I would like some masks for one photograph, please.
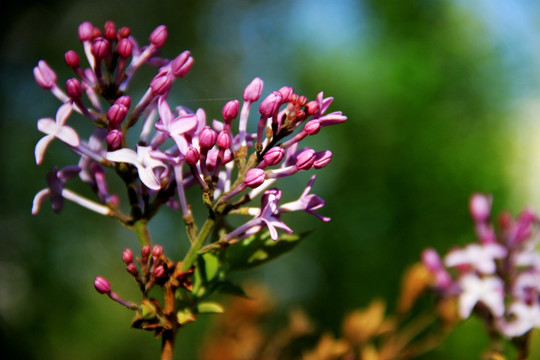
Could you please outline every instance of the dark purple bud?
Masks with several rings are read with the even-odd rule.
[[[298,170],[306,170],[310,169],[313,165],[315,161],[315,151],[312,149],[306,149],[297,155],[296,159],[296,163],[295,165]]]
[[[320,123],[316,120],[310,120],[312,121],[308,121],[305,126],[304,129],[308,135],[314,135],[318,133],[320,131],[321,127]]]
[[[184,66],[187,64],[190,57],[190,52],[186,50],[177,56],[171,63],[171,70],[174,76],[177,77],[181,77],[185,76],[185,71]],[[183,74],[183,76],[179,75]]]
[[[152,250],[152,255],[153,257],[158,258],[163,254],[163,247],[159,245],[155,245]]]
[[[65,61],[68,67],[69,67],[73,69],[79,68],[80,65],[80,61],[79,57],[75,51],[71,50],[70,50],[65,53]]]
[[[203,149],[208,149],[212,148],[215,144],[217,139],[217,133],[209,126],[204,126],[199,135],[199,146]]]
[[[56,74],[49,66],[44,60],[40,60],[37,66],[33,68],[33,73],[36,81],[39,86],[44,89],[51,89],[55,85],[57,78]]]
[[[78,34],[80,41],[87,41],[91,40],[94,33],[94,26],[89,22],[84,22],[79,25],[78,30]]]
[[[105,25],[104,26],[104,36],[108,41],[113,42],[111,41],[116,41],[117,37],[116,30],[116,26],[114,22],[110,21],[106,21]]]
[[[117,52],[121,58],[127,58],[132,55],[133,45],[132,40],[129,38],[123,38],[118,42],[117,47]]]
[[[123,138],[123,135],[121,131],[117,129],[113,129],[107,134],[106,139],[106,140],[108,147],[111,151],[119,149],[121,146]]]
[[[263,82],[260,78],[256,77],[245,89],[243,93],[243,97],[244,101],[254,102],[258,100],[262,92],[263,88]]]
[[[110,45],[108,41],[104,38],[102,37],[99,37],[95,38],[92,44],[91,51],[97,60],[101,60],[107,57],[110,53]]]
[[[165,270],[163,265],[158,265],[154,270],[154,276],[157,278],[159,278],[165,275]]]
[[[166,72],[161,72],[153,78],[150,84],[150,87],[154,96],[158,95],[162,95],[166,93],[170,88],[172,84],[172,80],[168,73]]]
[[[318,152],[315,155],[315,160],[312,166],[316,169],[320,169],[326,166],[331,161],[332,157],[332,153],[329,149],[324,151]]]
[[[82,85],[79,80],[75,78],[72,78],[67,80],[66,85],[66,92],[69,97],[73,99],[78,99],[82,96],[83,90]]]
[[[308,116],[313,115],[318,112],[319,108],[319,105],[317,101],[311,101],[306,104],[306,112]]]
[[[273,91],[271,94],[266,97],[260,105],[259,110],[260,113],[264,116],[269,117],[273,114],[277,112],[282,102],[282,98],[280,93],[277,91]]]
[[[122,259],[125,264],[128,265],[133,262],[133,253],[131,249],[127,248],[123,251],[122,255]]]
[[[118,34],[119,39],[128,38],[131,32],[131,31],[129,27],[123,27],[119,29]]]
[[[223,149],[227,149],[230,147],[231,143],[231,136],[229,132],[227,131],[222,131],[218,134],[217,139],[217,144],[219,148]]]
[[[469,203],[469,209],[472,217],[475,222],[484,222],[488,221],[490,215],[492,198],[482,194],[476,193],[471,196]]]
[[[238,100],[232,100],[228,102],[227,102],[223,108],[222,110],[222,114],[225,122],[229,124],[238,114],[239,108],[239,104]]]
[[[265,181],[266,177],[266,175],[263,169],[255,168],[254,168],[247,171],[244,182],[246,186],[253,188],[255,188],[259,186]]]
[[[278,90],[281,95],[282,99],[282,102],[288,102],[292,94],[294,94],[294,90],[292,87],[288,86],[285,86]]]
[[[122,123],[126,116],[128,111],[127,107],[123,105],[115,103],[108,110],[106,115],[110,122],[113,126],[111,127],[116,127]]]
[[[278,146],[276,146],[267,151],[264,155],[263,158],[266,166],[273,166],[279,164],[283,158],[285,154],[285,150],[282,148]]]
[[[126,107],[128,109],[130,108],[131,102],[130,96],[124,95],[115,100],[115,104],[122,105]]]
[[[132,262],[128,264],[127,263],[126,270],[132,275],[137,276],[138,274],[138,270],[136,265],[134,265],[136,264]]]
[[[192,146],[190,146],[187,151],[185,157],[186,163],[189,165],[194,166],[199,161],[200,157],[199,151],[196,148]]]
[[[163,46],[167,38],[168,33],[166,27],[167,26],[161,25],[154,29],[150,36],[149,35],[149,40],[155,47],[159,48]]]
[[[110,293],[111,290],[109,282],[104,278],[99,276],[95,278],[94,285],[96,290],[101,294],[106,294]]]

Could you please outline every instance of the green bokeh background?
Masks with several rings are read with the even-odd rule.
[[[386,298],[390,309],[394,306],[401,272],[418,259],[423,248],[430,246],[442,251],[474,239],[466,205],[472,191],[493,193],[495,212],[506,208],[515,213],[525,205],[538,206],[534,191],[534,157],[535,101],[538,93],[537,40],[540,7],[530,0],[514,6],[511,1],[480,1],[472,5],[464,1],[379,0],[301,1],[270,0],[250,1],[47,1],[12,2],[2,13],[1,106],[0,136],[2,147],[0,266],[0,338],[2,359],[156,359],[160,344],[148,333],[128,328],[132,314],[96,293],[91,283],[96,275],[107,276],[116,291],[127,298],[140,299],[136,288],[125,272],[119,256],[125,247],[138,247],[133,234],[111,221],[68,203],[59,216],[46,206],[36,218],[29,215],[33,195],[45,185],[45,174],[54,165],[68,165],[77,160],[64,151],[61,143],[53,143],[41,168],[34,165],[33,146],[41,136],[35,127],[37,118],[54,116],[59,103],[35,84],[31,69],[43,58],[57,71],[60,85],[73,74],[64,66],[63,53],[71,48],[81,53],[76,31],[79,23],[88,20],[101,27],[106,20],[114,20],[118,26],[129,26],[141,45],[157,24],[167,25],[170,36],[162,52],[169,57],[189,48],[196,61],[191,74],[176,83],[170,98],[170,104],[205,108],[209,118],[217,118],[225,101],[241,97],[244,86],[257,75],[265,81],[265,94],[286,84],[312,99],[320,90],[335,98],[331,110],[342,110],[350,119],[345,125],[327,128],[307,143],[318,150],[331,149],[335,156],[328,167],[320,171],[313,190],[328,201],[322,213],[333,218],[327,225],[304,213],[285,219],[296,230],[316,229],[296,250],[275,262],[248,274],[250,279],[267,285],[282,308],[302,307],[319,326],[338,335],[343,316],[352,309],[364,306],[374,297]],[[467,321],[427,359],[477,358],[487,341],[479,322]],[[187,244],[181,243],[182,221],[178,215],[167,210],[150,224],[150,232],[171,257],[181,258]],[[202,320],[180,332],[177,359],[196,359],[197,347],[209,321]],[[294,199],[312,174],[282,182],[286,197]],[[141,95],[145,84],[142,74],[138,90]]]

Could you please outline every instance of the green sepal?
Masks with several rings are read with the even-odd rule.
[[[178,311],[176,315],[178,324],[183,325],[195,321],[196,319],[195,315],[188,309],[183,309],[185,310]]]
[[[223,306],[218,303],[214,302],[202,302],[197,305],[197,312],[201,314],[215,314],[222,313],[225,311],[223,307]]]
[[[283,234],[275,241],[271,239],[267,230],[266,232],[255,234],[223,250],[220,254],[223,263],[228,265],[229,270],[233,271],[240,270],[247,270],[268,262],[276,258],[293,249],[300,241],[306,237],[308,233],[294,234]]]

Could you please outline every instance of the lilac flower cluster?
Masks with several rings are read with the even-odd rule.
[[[42,59],[34,69],[34,76],[39,86],[49,91],[62,102],[55,118],[38,119],[38,130],[44,134],[35,147],[35,160],[38,165],[42,164],[48,145],[54,140],[60,140],[80,157],[77,165],[58,170],[54,168],[47,177],[49,186],[35,195],[32,213],[37,214],[44,199],[50,198],[55,211],[61,211],[64,198],[104,215],[114,217],[130,227],[140,220],[148,221],[163,204],[180,209],[188,227],[195,228],[194,219],[184,192],[193,187],[201,188],[205,204],[215,216],[237,213],[254,217],[243,225],[221,236],[222,241],[233,242],[267,228],[275,241],[279,237],[276,228],[292,232],[280,219],[282,212],[305,211],[326,222],[330,219],[313,212],[324,206],[324,200],[310,192],[315,176],[310,181],[298,200],[280,205],[281,191],[270,186],[278,179],[306,170],[323,168],[331,161],[332,152],[300,147],[299,143],[307,136],[315,135],[324,127],[344,122],[347,118],[340,111],[326,113],[333,99],[320,93],[312,102],[288,86],[272,92],[261,101],[258,110],[256,131],[248,132],[248,121],[252,108],[262,95],[264,82],[257,77],[244,89],[242,105],[236,98],[224,104],[221,119],[208,121],[204,109],[191,110],[181,106],[171,109],[167,98],[174,81],[187,75],[195,61],[188,50],[171,59],[163,58],[159,51],[167,39],[167,28],[161,24],[152,32],[147,45],[139,46],[127,27],[118,28],[108,20],[102,30],[86,21],[79,26],[78,32],[89,66],[84,68],[78,54],[72,50],[65,52],[65,61],[76,75],[67,80],[63,89],[58,83],[56,73]],[[143,96],[135,103],[126,92],[135,74],[144,65],[156,67],[157,71]],[[120,209],[120,195],[109,191],[107,168],[113,169],[126,184],[130,213],[125,215]],[[76,175],[92,188],[97,198],[89,199],[65,187],[67,182]],[[92,121],[97,128],[86,141],[74,128],[77,121]],[[128,145],[127,134],[137,123],[139,128],[137,145]],[[250,208],[240,207],[261,193],[261,206]],[[82,114],[82,119],[71,119],[74,113]]]
[[[433,275],[435,288],[443,297],[457,297],[460,318],[467,318],[474,312],[483,318],[491,331],[508,338],[515,338],[527,333],[533,328],[540,327],[540,254],[536,249],[539,240],[535,233],[539,220],[538,216],[531,210],[525,210],[515,219],[508,213],[503,213],[498,220],[499,230],[495,230],[490,220],[492,198],[482,194],[474,194],[470,200],[470,209],[478,241],[461,248],[451,250],[442,260],[434,249],[426,249],[422,255],[423,263]]]

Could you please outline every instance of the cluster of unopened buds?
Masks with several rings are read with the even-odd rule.
[[[89,67],[84,67],[78,54],[72,50],[65,52],[65,62],[76,75],[67,80],[63,88],[58,85],[56,73],[42,59],[34,69],[34,76],[39,86],[51,92],[62,103],[54,118],[38,119],[37,129],[44,134],[35,147],[35,160],[38,165],[42,164],[47,147],[54,140],[61,140],[78,158],[78,164],[51,170],[47,176],[48,187],[38,192],[34,199],[32,213],[37,214],[44,200],[49,198],[55,212],[61,211],[65,198],[102,215],[115,218],[136,232],[142,249],[138,268],[132,260],[132,252],[123,252],[128,272],[133,275],[145,296],[154,284],[170,286],[173,278],[177,287],[189,288],[188,273],[192,271],[198,256],[207,251],[215,251],[267,230],[272,240],[279,240],[278,228],[292,234],[292,229],[282,221],[281,214],[296,211],[305,211],[326,222],[331,219],[314,212],[325,205],[324,199],[310,193],[316,176],[310,179],[306,188],[296,201],[280,204],[281,190],[271,187],[277,179],[311,169],[321,169],[331,161],[332,152],[300,147],[299,143],[305,138],[316,134],[324,127],[344,122],[347,118],[340,112],[325,113],[334,99],[319,94],[311,101],[288,86],[273,91],[260,102],[253,132],[247,129],[251,110],[263,93],[263,80],[254,78],[243,91],[243,103],[235,99],[228,101],[223,107],[221,119],[208,121],[204,109],[191,110],[181,106],[171,109],[167,97],[174,81],[187,75],[195,61],[187,50],[172,59],[162,58],[159,51],[167,39],[166,26],[158,26],[151,34],[147,45],[140,47],[127,27],[118,28],[109,20],[102,30],[87,22],[80,24],[78,32]],[[146,225],[163,205],[181,211],[191,248],[182,262],[172,263],[162,254],[162,247],[152,246]],[[128,86],[139,68],[144,65],[156,67],[158,73],[152,78],[144,95],[136,102],[127,93]],[[186,198],[186,190],[198,187],[209,216],[199,229]],[[77,176],[93,190],[95,198],[88,198],[66,187],[66,183]],[[113,170],[125,184],[125,194],[111,191],[108,179]],[[78,123],[91,121],[96,127],[86,140],[72,127]],[[245,215],[252,218],[236,228],[230,227],[224,219],[229,214]],[[95,285],[99,292],[113,294],[104,278],[98,278]],[[245,206],[260,194],[260,206]],[[202,247],[209,238],[211,243]]]
[[[498,220],[498,230],[493,227],[490,218],[492,200],[490,196],[475,193],[470,200],[470,209],[478,241],[462,248],[450,250],[442,260],[434,249],[425,250],[422,257],[424,265],[429,269],[433,276],[433,286],[443,298],[457,298],[460,318],[466,319],[474,312],[483,318],[491,334],[509,338],[517,338],[528,333],[531,329],[540,327],[540,252],[536,249],[539,240],[536,234],[539,218],[532,210],[525,210],[515,219],[507,212],[502,213]]]

